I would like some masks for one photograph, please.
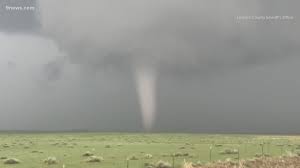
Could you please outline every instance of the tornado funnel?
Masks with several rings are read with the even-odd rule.
[[[136,68],[135,75],[136,79],[137,91],[139,99],[140,108],[142,115],[144,129],[148,131],[152,129],[154,123],[156,112],[156,73],[154,68],[150,66],[140,66]]]

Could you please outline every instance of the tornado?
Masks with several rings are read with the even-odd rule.
[[[136,85],[141,113],[143,124],[143,126],[146,131],[150,131],[153,127],[155,119],[156,111],[156,72],[154,67],[148,66],[138,66],[135,71],[135,75]]]

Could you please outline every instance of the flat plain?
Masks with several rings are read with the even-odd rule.
[[[226,134],[222,135],[208,134],[166,134],[160,133],[154,134],[132,133],[10,133],[0,133],[0,168],[44,168],[48,167],[55,168],[94,168],[98,167],[105,168],[137,168],[146,167],[159,161],[167,162],[176,167],[181,167],[184,161],[196,163],[203,163],[229,160],[236,161],[263,156],[276,156],[285,155],[293,153],[296,154],[300,148],[300,136],[259,135],[236,135]]]

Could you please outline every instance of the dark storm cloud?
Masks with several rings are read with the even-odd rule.
[[[272,1],[271,6],[269,1],[264,2],[258,1],[245,2],[232,0],[227,2],[209,1],[165,1],[161,4],[157,1],[148,1],[142,2],[133,0],[125,3],[117,1],[97,1],[91,0],[87,3],[82,1],[65,1],[63,5],[58,6],[59,2],[51,1],[41,1],[41,15],[43,27],[48,34],[57,41],[59,45],[69,53],[71,59],[76,63],[94,66],[105,65],[105,61],[113,59],[114,63],[131,62],[158,62],[160,69],[177,68],[177,71],[206,68],[222,71],[230,67],[238,67],[269,62],[296,54],[298,50],[298,42],[299,26],[295,23],[298,15],[297,9],[289,6],[297,6],[298,2],[294,1],[288,2]],[[284,21],[237,21],[234,17],[241,16],[294,16],[294,20]]]
[[[50,62],[49,62],[44,65],[44,70],[42,74],[45,78],[46,79],[50,81],[57,80],[59,80],[62,74],[64,64],[64,60],[55,60]]]
[[[8,103],[2,106],[5,116],[12,118],[22,112],[22,122],[13,128],[25,126],[30,129],[71,129],[78,128],[98,130],[141,130],[141,123],[134,81],[131,68],[139,64],[153,64],[158,74],[157,87],[157,116],[154,131],[262,132],[277,132],[286,133],[299,131],[296,119],[300,95],[297,91],[298,82],[296,74],[299,70],[299,28],[298,21],[299,13],[297,9],[299,1],[245,1],[231,0],[227,1],[189,0],[144,1],[134,0],[127,1],[93,0],[86,1],[74,0],[41,0],[39,2],[41,10],[41,30],[51,42],[42,41],[43,51],[52,43],[58,45],[40,53],[43,60],[37,61],[32,59],[29,67],[40,65],[36,67],[51,84],[46,87],[32,88],[35,82],[25,82],[22,91],[32,89],[27,93],[17,94],[11,91],[11,99],[18,97],[16,104],[18,108]],[[236,20],[237,16],[262,16],[294,16],[292,20],[275,20],[271,21],[253,20]],[[28,28],[6,22],[1,23],[2,31],[16,27],[19,32]],[[15,18],[31,22],[35,25],[35,15]],[[16,75],[21,76],[21,72],[17,71],[21,63],[15,58]],[[31,99],[22,102],[22,95],[31,94]],[[1,128],[11,128],[10,124],[4,121]],[[285,122],[285,126],[278,126],[278,122]],[[41,40],[28,38],[33,43]],[[40,56],[25,55],[36,59]],[[63,61],[56,55],[63,55]],[[4,83],[1,88],[7,87]]]

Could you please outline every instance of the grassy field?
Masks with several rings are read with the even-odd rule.
[[[300,146],[300,137],[296,136],[269,136],[247,135],[221,135],[199,134],[153,134],[97,133],[44,133],[26,134],[0,133],[0,168],[41,168],[45,167],[60,168],[64,167],[67,168],[94,168],[98,167],[107,168],[139,168],[144,167],[144,163],[154,163],[160,160],[167,161],[172,165],[174,160],[175,167],[180,167],[184,160],[192,162],[196,162],[200,161],[203,163],[211,161],[231,159],[236,160],[255,157],[263,154],[273,156],[296,152]],[[99,157],[103,157],[103,161],[94,163],[86,162],[89,157],[83,156],[87,151]],[[55,157],[57,160],[57,164],[49,165],[43,162],[49,157]],[[19,160],[20,164],[4,164],[7,158],[15,158]]]

